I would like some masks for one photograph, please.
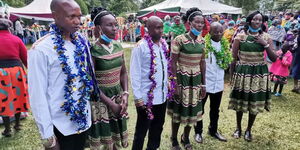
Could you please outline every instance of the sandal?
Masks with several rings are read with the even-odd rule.
[[[180,147],[178,142],[176,138],[171,138],[172,146],[171,150],[181,150],[181,147]]]
[[[241,137],[242,131],[240,129],[236,129],[232,135],[233,138],[237,139]]]
[[[192,150],[193,149],[191,144],[190,143],[189,139],[184,139],[184,135],[182,133],[181,138],[181,144],[184,146],[185,150]]]
[[[6,137],[11,137],[11,130],[4,130],[2,133],[3,136]]]

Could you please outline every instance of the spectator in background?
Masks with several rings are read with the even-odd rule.
[[[220,19],[219,15],[215,14],[216,15],[212,15],[212,22],[219,22],[220,20]]]
[[[272,73],[271,80],[272,81],[275,83],[273,92],[275,95],[276,96],[281,96],[282,94],[283,87],[287,82],[287,76],[289,76],[289,68],[292,63],[292,59],[293,59],[292,53],[290,51],[292,47],[293,46],[286,42],[282,45],[282,49],[277,51],[278,58],[277,59],[275,62],[273,62],[270,68],[270,72]],[[277,91],[278,85],[279,87],[278,93]]]
[[[181,23],[181,19],[180,16],[175,16],[174,18],[174,22],[171,28],[172,35],[172,39],[176,38],[177,36],[182,34],[186,32],[186,29],[183,23]]]
[[[141,24],[137,19],[135,31],[136,39],[135,40],[136,42],[140,40],[141,38]]]
[[[281,26],[287,31],[288,31],[291,25],[292,20],[293,16],[293,14],[291,13],[287,13],[286,12],[285,17],[282,21]]]
[[[233,36],[235,32],[235,27],[234,29],[235,24],[236,23],[232,20],[228,22],[228,27],[224,32],[224,37],[229,41],[227,42],[231,42],[232,36]]]
[[[292,92],[296,92],[296,93],[300,94],[300,89],[298,81],[300,80],[300,38],[299,34],[300,30],[298,30],[298,35],[296,39],[297,44],[295,44],[294,57],[295,55],[294,59],[295,59],[292,70],[292,76],[294,79],[294,89],[293,87]]]
[[[223,15],[220,16],[220,21],[218,21],[222,24],[224,32],[227,28],[228,28],[227,23]]]
[[[147,17],[143,17],[142,20],[141,33],[141,37],[143,38],[148,31],[147,26],[146,28],[146,24],[148,19]]]
[[[164,19],[164,21],[165,21],[163,25],[164,25],[163,30],[163,38],[164,38],[170,47],[171,43],[171,25],[172,27],[171,19],[169,15],[166,15]]]
[[[264,15],[264,19],[263,26],[264,24],[263,30],[264,32],[268,32],[269,25],[268,27],[269,17],[266,15]]]
[[[210,24],[207,18],[205,18],[205,26],[203,27],[202,34],[201,32],[202,37],[205,37],[210,31]]]
[[[23,38],[24,32],[23,27],[21,23],[21,19],[19,17],[15,23],[15,32],[18,37],[22,40],[23,40]]]
[[[232,45],[234,40],[237,35],[238,34],[242,31],[244,30],[246,23],[247,25],[246,21],[246,17],[244,16],[242,16],[240,20],[237,20],[237,28],[231,39],[230,48],[232,48]]]
[[[6,137],[10,137],[11,135],[10,121],[10,117],[15,117],[16,121],[14,127],[15,130],[18,131],[20,130],[20,118],[21,112],[28,112],[29,107],[28,98],[27,84],[26,73],[23,66],[27,67],[27,50],[21,39],[11,34],[8,29],[13,25],[9,20],[4,18],[0,18],[0,40],[1,38],[0,47],[0,77],[1,81],[0,86],[0,100],[1,98],[0,104],[1,108],[0,115],[3,118],[5,129],[1,134]]]
[[[273,22],[272,26],[269,28],[268,33],[273,41],[273,44],[275,48],[275,50],[279,50],[281,47],[283,41],[286,35],[286,31],[285,30],[282,26],[281,23],[282,25],[280,18],[278,18],[278,17],[274,19]]]

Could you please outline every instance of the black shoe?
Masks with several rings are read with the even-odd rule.
[[[209,136],[210,135],[215,138],[218,139],[218,140],[223,142],[227,142],[227,140],[221,133],[217,132],[216,132],[213,134],[209,132]]]
[[[202,134],[197,134],[199,133],[195,134],[194,138],[197,143],[203,143],[203,139]]]
[[[251,131],[245,131],[244,139],[248,142],[251,142],[252,140],[252,136]]]
[[[11,137],[11,130],[10,129],[8,130],[4,130],[2,133],[3,136],[6,137]]]
[[[233,138],[237,139],[241,137],[242,131],[238,129],[236,129],[232,135]]]

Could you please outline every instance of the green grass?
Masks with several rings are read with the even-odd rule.
[[[232,150],[230,149],[239,150],[300,150],[300,95],[290,92],[293,85],[290,79],[288,84],[284,88],[283,97],[272,97],[272,107],[271,112],[265,112],[258,115],[252,131],[254,139],[251,143],[243,141],[243,138],[239,139],[234,139],[230,137],[235,128],[235,112],[227,109],[229,98],[230,86],[226,83],[220,110],[219,129],[228,139],[228,143],[220,142],[207,135],[208,119],[208,112],[204,116],[204,144],[197,144],[193,139],[194,132],[192,130],[190,138],[194,149],[215,150]],[[32,117],[31,116],[22,121],[23,126],[23,130],[18,133],[14,133],[13,137],[9,138],[0,137],[0,150],[35,150],[42,149],[41,143],[38,132]],[[131,93],[129,100],[129,106],[128,111],[130,117],[128,121],[129,139],[130,144],[128,150],[131,148],[131,144],[133,140],[134,131],[136,120],[136,113],[132,95]],[[162,135],[162,140],[160,150],[170,150],[170,145],[171,121],[169,116],[167,116]],[[127,67],[129,71],[130,49],[126,49],[125,51]],[[242,126],[244,131],[245,130],[249,116],[245,113]],[[209,109],[209,100],[206,105],[206,113]],[[180,128],[179,135],[184,131],[182,125]],[[5,128],[0,125],[0,132]]]

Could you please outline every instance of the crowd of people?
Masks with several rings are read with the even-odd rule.
[[[81,11],[79,6],[74,0],[53,0],[50,7],[55,21],[50,27],[49,33],[42,37],[33,44],[31,50],[27,52],[21,30],[21,22],[16,22],[16,36],[12,35],[9,30],[13,25],[2,13],[0,19],[0,38],[6,41],[0,43],[0,75],[1,79],[0,90],[0,115],[4,119],[5,129],[1,134],[6,137],[12,136],[10,117],[16,117],[16,122],[13,128],[17,131],[21,130],[20,119],[20,113],[31,110],[45,148],[53,150],[83,150],[86,145],[93,150],[101,149],[110,150],[116,150],[128,147],[129,134],[127,129],[129,88],[131,84],[137,114],[137,118],[132,146],[132,150],[143,150],[146,134],[148,133],[147,150],[155,150],[159,148],[166,114],[172,119],[170,140],[172,150],[181,150],[178,140],[179,125],[184,125],[184,130],[180,137],[180,142],[185,150],[193,149],[190,139],[190,131],[194,128],[194,140],[198,143],[202,143],[203,122],[204,108],[206,101],[210,99],[209,121],[208,134],[219,141],[226,142],[227,138],[218,131],[219,109],[223,96],[225,72],[229,71],[231,88],[228,108],[236,111],[236,130],[231,134],[235,138],[244,138],[247,142],[252,142],[252,128],[258,114],[271,109],[271,95],[282,96],[283,87],[290,75],[294,80],[294,87],[292,91],[299,94],[300,90],[298,83],[300,76],[300,12],[283,14],[270,18],[258,11],[234,20],[229,16],[225,17],[221,15],[204,16],[199,8],[190,8],[184,15],[172,17],[166,16],[163,20],[156,16],[142,19],[143,24],[138,25],[137,35],[141,34],[136,45],[132,50],[129,75],[125,64],[124,51],[120,42],[115,40],[119,30],[117,20],[114,14],[108,10],[100,7],[94,8],[91,14],[91,21],[94,26],[95,42],[90,42],[88,38],[79,32],[81,23]],[[241,123],[244,113],[248,113],[249,121],[244,133]],[[274,82],[273,90],[270,80]],[[133,39],[139,36],[129,36]]]

